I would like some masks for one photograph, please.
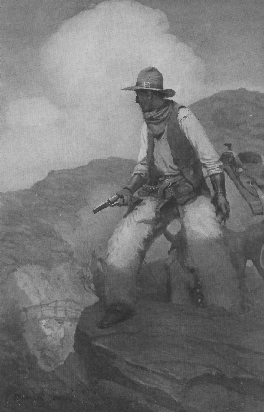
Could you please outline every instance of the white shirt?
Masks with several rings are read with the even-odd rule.
[[[222,163],[219,159],[219,157],[212,144],[209,140],[202,125],[191,111],[187,108],[181,108],[178,113],[178,121],[180,127],[193,147],[197,156],[203,165],[205,175],[209,176],[213,174],[222,172]],[[169,175],[178,174],[178,169],[173,160],[167,137],[167,126],[164,132],[160,139],[155,139],[154,154],[154,161],[156,168],[165,175]],[[138,159],[138,163],[134,170],[133,174],[140,174],[144,176],[148,173],[147,158],[147,145],[148,141],[147,136],[147,125],[144,121],[141,131],[141,138],[140,149]]]

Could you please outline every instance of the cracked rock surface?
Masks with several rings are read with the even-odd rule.
[[[262,412],[264,408],[264,344],[263,313],[253,312],[239,316],[230,315],[224,312],[201,309],[194,309],[158,302],[139,302],[136,317],[107,330],[100,330],[95,326],[102,314],[99,305],[86,309],[81,316],[76,337],[76,348],[88,370],[94,368],[100,378],[120,386],[137,392],[138,396],[153,406],[153,412],[157,405],[167,411],[232,412]]]

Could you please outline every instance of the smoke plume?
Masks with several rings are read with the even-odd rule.
[[[191,48],[181,42],[169,32],[169,23],[166,15],[159,10],[144,6],[138,2],[126,0],[102,2],[97,6],[84,11],[63,23],[56,33],[44,42],[39,49],[39,58],[38,73],[35,77],[40,84],[33,96],[30,87],[19,96],[7,102],[4,112],[3,133],[1,148],[1,181],[0,190],[4,191],[28,187],[36,181],[43,178],[52,169],[67,168],[89,163],[90,159],[113,156],[136,158],[139,144],[139,132],[142,120],[140,111],[135,102],[134,93],[120,90],[123,87],[135,84],[138,72],[145,67],[156,66],[164,75],[164,86],[175,89],[176,93],[175,99],[181,103],[188,104],[206,95],[204,84],[205,71],[203,61],[195,55]]]

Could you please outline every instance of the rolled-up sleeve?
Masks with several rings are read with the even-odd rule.
[[[208,176],[218,173],[223,172],[223,163],[219,160],[219,156],[215,150],[212,144],[208,138],[205,131],[203,127],[199,121],[193,113],[187,108],[183,108],[179,110],[178,119],[179,125],[194,148],[198,157],[200,160]]]
[[[141,130],[141,134],[140,149],[138,157],[138,162],[132,174],[134,175],[138,174],[145,178],[147,178],[148,174],[147,157],[147,126],[145,122],[144,122]]]

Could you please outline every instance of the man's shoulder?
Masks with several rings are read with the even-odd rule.
[[[176,113],[179,122],[180,121],[181,121],[188,118],[193,117],[193,114],[191,110],[187,107],[181,104],[179,104],[175,102],[174,109]]]
[[[181,103],[179,103],[175,101],[173,101],[173,110],[177,112],[177,113],[181,112],[182,113],[187,112],[185,113],[190,112],[191,114],[191,110],[185,105]]]

